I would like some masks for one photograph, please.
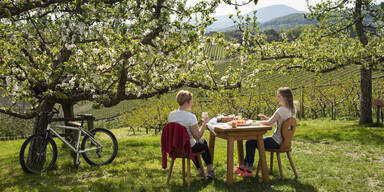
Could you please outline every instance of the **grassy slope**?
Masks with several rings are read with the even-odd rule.
[[[309,121],[299,121],[297,131],[294,138],[292,155],[300,178],[295,180],[286,156],[282,154],[283,171],[286,179],[282,181],[278,178],[277,162],[269,184],[263,184],[259,178],[256,182],[253,177],[245,179],[234,177],[234,186],[228,187],[225,183],[226,161],[226,142],[221,139],[216,139],[215,157],[214,166],[216,170],[217,179],[211,182],[201,182],[196,177],[192,179],[191,191],[325,191],[384,191],[384,150],[382,142],[384,138],[384,129],[382,128],[356,126],[357,121],[344,121],[313,120]],[[82,159],[79,170],[74,169],[68,156],[63,149],[59,149],[60,154],[57,163],[58,169],[39,175],[32,175],[23,173],[18,163],[18,151],[23,141],[1,142],[0,149],[0,191],[134,191],[185,191],[187,186],[182,184],[181,175],[181,160],[176,161],[170,186],[165,186],[167,171],[161,168],[160,135],[142,135],[131,136],[127,129],[114,130],[119,142],[119,154],[113,163],[105,166],[91,167]],[[197,171],[193,170],[192,175],[196,175]],[[267,156],[269,164],[269,153]]]

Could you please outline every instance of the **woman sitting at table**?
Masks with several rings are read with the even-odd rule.
[[[295,110],[293,102],[293,96],[291,90],[288,88],[284,87],[277,90],[277,100],[281,106],[275,112],[272,117],[268,117],[263,114],[260,114],[257,116],[261,117],[262,121],[257,121],[261,124],[266,125],[275,125],[276,127],[275,131],[273,132],[272,136],[266,137],[263,138],[265,148],[269,148],[278,149],[283,141],[281,134],[281,126],[284,121],[291,117],[295,117]],[[253,170],[253,166],[255,155],[255,151],[257,147],[257,140],[248,140],[246,143],[246,156],[243,165],[240,165],[233,173],[241,177],[252,176],[254,175],[252,171]]]
[[[208,116],[203,116],[203,123],[199,130],[197,118],[192,112],[188,112],[192,110],[193,100],[193,95],[191,92],[184,90],[180,90],[177,95],[176,98],[179,105],[179,109],[171,112],[168,117],[168,122],[176,122],[185,127],[187,131],[190,138],[190,143],[192,148],[192,152],[195,153],[203,151],[205,152],[202,155],[204,161],[207,167],[207,179],[211,179],[214,178],[214,171],[209,149],[206,141],[202,137],[205,130],[209,121]],[[200,174],[202,177],[202,168],[200,168],[196,157],[194,163]]]

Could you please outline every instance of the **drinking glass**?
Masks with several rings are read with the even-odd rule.
[[[242,113],[237,113],[236,118],[237,120],[241,120],[242,118]]]
[[[202,118],[208,117],[208,112],[202,112]]]

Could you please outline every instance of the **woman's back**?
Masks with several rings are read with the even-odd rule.
[[[277,119],[276,124],[276,128],[272,135],[272,138],[279,144],[281,144],[283,140],[283,138],[281,134],[281,127],[284,121],[291,117],[295,117],[295,114],[292,114],[291,110],[286,107],[280,107],[274,112],[279,114],[279,119]]]
[[[198,123],[196,116],[194,114],[187,111],[179,110],[175,110],[171,112],[168,117],[168,122],[176,122],[183,126],[187,129],[188,135],[190,136],[190,140],[191,146],[194,146],[196,143],[196,141],[192,135],[190,128],[191,126],[199,124]]]

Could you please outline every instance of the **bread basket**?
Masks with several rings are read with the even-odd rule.
[[[227,122],[231,121],[235,119],[235,117],[225,116],[224,117],[218,118],[218,122]]]

